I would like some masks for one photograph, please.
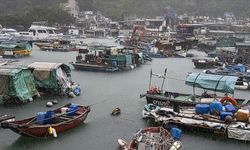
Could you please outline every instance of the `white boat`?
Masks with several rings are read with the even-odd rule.
[[[45,40],[59,39],[63,37],[63,34],[58,34],[57,31],[58,31],[57,28],[51,27],[40,25],[31,25],[31,26],[28,31],[30,33],[31,33],[32,38],[34,41]]]

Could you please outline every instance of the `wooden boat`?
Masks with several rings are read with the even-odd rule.
[[[13,121],[15,120],[15,116],[11,115],[0,115],[0,123],[4,122],[8,122]]]
[[[163,91],[163,87],[166,77],[167,79],[166,73],[166,69],[164,75],[159,75],[152,73],[151,69],[150,78],[149,90],[145,93],[147,94],[141,94],[140,96],[141,98],[146,97],[147,103],[148,104],[153,104],[159,106],[167,106],[171,105],[177,108],[178,110],[178,106],[194,106],[199,103],[209,103],[213,101],[214,99],[218,99],[220,100],[226,97],[219,97],[218,98],[216,94],[207,94],[206,90],[210,90],[218,92],[227,93],[233,94],[236,82],[238,79],[238,77],[231,76],[215,75],[209,75],[201,73],[196,74],[198,73],[189,74],[186,80],[186,84],[192,86],[193,88],[193,94],[187,94],[167,91]],[[152,76],[156,76],[164,79],[161,87],[161,89],[154,87],[151,86],[151,80]],[[240,99],[235,99],[238,105],[246,105],[250,104],[250,100]],[[195,87],[201,88],[205,90],[202,95],[196,95],[195,92]]]
[[[8,42],[4,42],[0,44],[0,55],[4,58],[21,58],[23,56],[29,56],[31,54],[32,50],[32,42],[24,42],[10,41],[6,41]]]
[[[36,43],[36,44],[41,50],[46,51],[54,51],[65,52],[69,52],[71,49],[72,48],[70,44],[71,41],[67,40],[51,40],[53,41],[48,41],[47,44],[45,40],[43,43]]]
[[[121,109],[118,107],[114,109],[111,113],[111,115],[115,116],[120,114],[121,113]]]
[[[76,110],[64,113],[61,111],[65,108],[69,108],[72,104],[68,104],[64,106],[53,111],[56,114],[50,118],[48,118],[41,121],[45,121],[51,119],[51,122],[47,124],[41,124],[37,122],[37,118],[36,116],[21,120],[10,122],[2,122],[1,127],[6,129],[10,129],[18,134],[26,136],[35,137],[46,137],[50,136],[49,129],[53,128],[56,132],[58,134],[62,133],[79,125],[87,118],[88,114],[90,111],[90,107],[88,106],[84,106],[78,105],[77,109]],[[68,115],[72,113],[76,114],[74,115]]]
[[[175,141],[172,137],[170,133],[165,129],[161,127],[150,127],[139,131],[136,133],[128,145],[123,140],[119,139],[118,142],[123,150],[144,150],[151,149],[170,150],[177,150],[181,148],[181,145],[179,141]]]
[[[117,67],[110,66],[104,65],[93,64],[83,63],[74,62],[70,62],[70,63],[75,69],[80,70],[90,71],[99,72],[116,72],[121,70]]]

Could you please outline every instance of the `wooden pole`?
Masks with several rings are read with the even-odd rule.
[[[161,91],[163,91],[163,87],[165,83],[166,76],[167,72],[167,68],[165,68],[163,79],[162,86],[161,87]]]
[[[149,88],[150,90],[152,79],[152,69],[151,67],[150,74],[150,79],[149,84]]]

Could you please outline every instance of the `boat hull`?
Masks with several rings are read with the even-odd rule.
[[[208,69],[216,67],[215,66],[215,64],[213,63],[204,63],[194,62],[194,64],[195,68],[200,69]]]
[[[184,106],[194,106],[198,103],[196,102],[188,101],[184,101],[176,100],[170,97],[163,96],[150,94],[145,94],[146,100],[148,105],[149,104],[153,104],[158,106],[163,107],[174,105],[176,104]],[[187,94],[186,96],[188,96]]]
[[[98,65],[94,65],[82,63],[73,63],[75,62],[71,63],[71,66],[72,64],[74,68],[78,70],[88,71],[99,72],[115,72],[119,71],[119,68],[115,67],[111,67]]]
[[[18,121],[2,123],[2,125],[0,125],[4,128],[8,128],[10,129],[16,133],[24,136],[37,137],[47,137],[51,136],[49,133],[49,129],[50,127],[54,128],[57,134],[60,134],[70,129],[74,128],[84,122],[87,117],[90,110],[91,109],[87,107],[83,108],[85,106],[80,106],[83,107],[79,109],[85,109],[83,110],[82,110],[81,114],[77,116],[73,119],[59,123],[53,124],[40,125],[36,124],[32,125],[26,125],[24,124],[30,121],[30,120],[37,119],[34,117]]]
[[[82,123],[87,117],[87,115],[84,115],[76,120],[70,121],[66,123],[62,123],[64,124],[53,126],[52,124],[51,126],[49,125],[45,127],[34,127],[30,128],[26,127],[22,128],[11,128],[12,131],[16,132],[16,133],[24,136],[39,137],[46,137],[50,136],[49,131],[48,133],[48,128],[51,127],[55,129],[57,133],[58,134],[62,133],[70,129],[74,128]]]
[[[188,98],[184,100],[179,100],[172,98],[174,97],[161,96],[163,95],[148,94],[148,93],[144,95],[146,98],[147,104],[153,104],[157,106],[163,107],[172,106],[196,106],[194,105],[202,103],[205,104],[209,104],[209,103],[214,100],[211,98],[199,98],[201,97],[196,95],[196,101],[192,101],[191,99],[192,95],[176,93],[168,92],[166,93],[178,95],[185,97],[189,97]],[[250,104],[249,100],[239,99],[234,99],[237,101],[238,105],[248,105]]]

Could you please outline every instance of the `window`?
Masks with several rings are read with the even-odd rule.
[[[38,30],[37,29],[38,33],[43,33],[43,30]]]
[[[47,30],[49,34],[54,34],[53,30]]]
[[[36,31],[34,30],[29,30],[29,32],[33,32],[33,36],[37,35],[36,34]]]

